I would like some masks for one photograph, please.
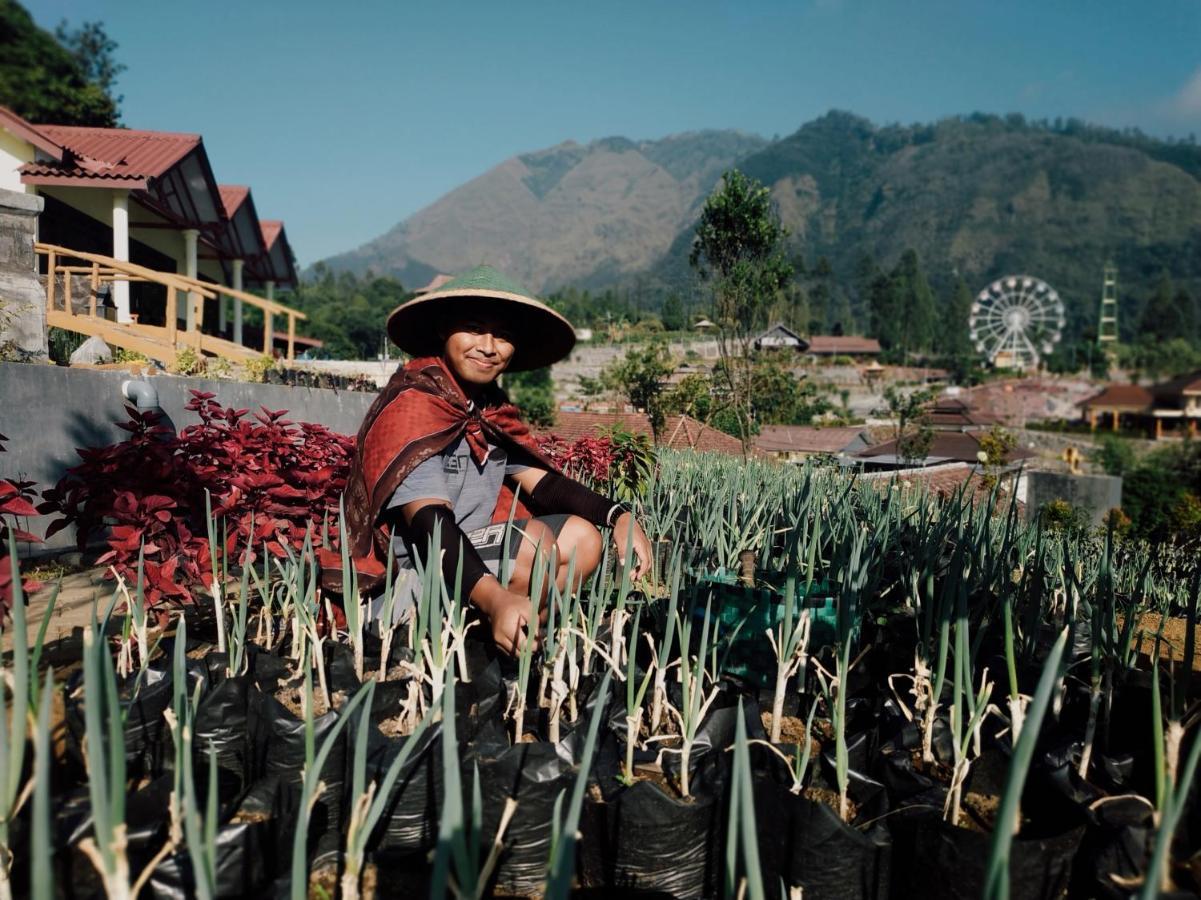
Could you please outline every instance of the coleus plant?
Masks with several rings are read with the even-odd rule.
[[[222,556],[252,562],[260,548],[280,559],[303,545],[306,533],[336,532],[338,501],[345,487],[354,440],[317,424],[289,422],[285,410],[263,410],[250,416],[247,409],[222,408],[211,393],[195,391],[187,406],[201,421],[175,434],[158,412],[125,407],[130,419],[118,425],[130,435],[125,441],[107,447],[79,449],[81,460],[54,488],[45,492],[39,512],[59,514],[47,535],[74,524],[80,549],[107,528],[108,551],[98,560],[130,581],[140,548],[144,548],[146,602],[151,606],[190,599],[190,587],[211,584],[220,574],[212,571],[212,559]],[[212,516],[223,520],[221,553],[210,553],[206,498],[212,497]]]
[[[17,541],[40,543],[42,539],[22,528],[15,522],[11,523],[9,517],[25,517],[37,515],[38,511],[32,502],[34,498],[34,482],[0,478],[0,623],[3,622],[12,603],[13,592],[12,567],[6,549],[10,546],[9,537]],[[26,579],[23,586],[25,593],[30,593],[40,588],[40,584]],[[9,439],[0,433],[0,453],[5,451],[4,442]]]

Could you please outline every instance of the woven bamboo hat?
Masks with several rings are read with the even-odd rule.
[[[439,355],[442,351],[442,340],[439,335],[440,325],[454,315],[456,304],[463,309],[476,309],[481,304],[510,323],[515,336],[515,352],[507,371],[523,371],[545,367],[566,357],[576,342],[574,329],[565,317],[489,266],[480,266],[408,301],[396,308],[388,318],[387,331],[391,339],[405,352],[413,356]]]

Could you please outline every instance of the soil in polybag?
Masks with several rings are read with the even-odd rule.
[[[242,798],[229,818],[217,830],[217,851],[216,868],[217,896],[226,897],[243,896],[265,889],[290,866],[290,830],[285,824],[293,820],[294,810],[289,809],[285,794],[276,778],[267,778],[258,783]],[[197,896],[195,875],[190,854],[185,849],[171,854],[157,866],[143,895],[167,898],[188,898]],[[280,828],[288,835],[287,844],[281,839]]]
[[[524,896],[537,894],[543,887],[549,855],[554,804],[560,791],[570,790],[575,775],[571,762],[560,757],[556,746],[545,743],[524,743],[509,748],[492,758],[479,758],[479,776],[483,803],[484,835],[489,842],[496,832],[506,799],[512,797],[519,804],[504,836],[505,849],[501,855],[495,877],[496,893]],[[465,764],[462,775],[465,786],[470,786],[473,768]]]
[[[162,773],[164,763],[173,751],[163,713],[170,705],[173,693],[171,672],[162,656],[149,665],[140,678],[135,674],[117,682],[118,694],[124,713],[124,740],[127,773],[131,779],[155,778]],[[85,731],[83,679],[80,672],[71,682],[66,693],[66,722],[73,738],[69,745],[74,762],[85,770],[83,748]]]
[[[584,887],[655,893],[662,896],[693,897],[713,895],[717,888],[719,862],[724,847],[722,801],[729,770],[729,755],[723,751],[732,744],[736,727],[739,693],[727,684],[699,729],[690,754],[690,798],[680,795],[680,759],[678,754],[665,754],[661,768],[638,765],[656,754],[639,751],[635,756],[637,782],[627,787],[618,779],[625,756],[625,707],[616,703],[609,710],[610,737],[599,748],[594,769],[596,781],[587,794],[581,820],[579,880]],[[750,737],[764,737],[758,707],[751,697],[743,697],[743,712]]]
[[[943,780],[918,767],[914,777],[929,778],[932,787],[909,797],[889,818],[894,842],[894,886],[900,896],[920,895],[932,898],[977,898],[983,894],[996,811],[1008,773],[1009,757],[997,750],[990,750],[973,762],[962,792],[960,825],[954,827],[942,818],[947,789]],[[1013,842],[1010,857],[1010,896],[1026,898],[1049,898],[1063,896],[1069,886],[1074,860],[1085,830],[1065,822],[1054,804],[1044,802],[1039,793],[1027,790],[1022,797],[1022,829]]]
[[[889,894],[892,858],[891,839],[882,821],[889,808],[884,787],[852,770],[848,792],[853,814],[850,824],[843,822],[838,813],[838,791],[832,772],[827,773],[824,766],[812,775],[802,794],[794,794],[769,766],[757,767],[763,775],[755,780],[755,810],[761,862],[766,884],[801,888],[804,898],[834,898],[852,900],[863,898],[886,898]]]
[[[285,787],[299,787],[305,762],[305,722],[294,715],[274,697],[257,693],[250,709],[251,727],[261,732],[262,738],[253,749],[259,755],[253,768],[259,777],[276,776]],[[325,785],[312,810],[309,827],[310,858],[315,866],[337,854],[340,847],[347,761],[346,727],[335,741],[319,777]],[[314,718],[314,752],[319,751],[327,735],[336,723],[338,713],[332,710]]]

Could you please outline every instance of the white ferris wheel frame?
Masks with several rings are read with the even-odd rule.
[[[969,322],[969,337],[975,347],[993,365],[1000,357],[1023,369],[1036,367],[1044,355],[1049,354],[1060,339],[1066,323],[1064,305],[1056,290],[1041,279],[1026,275],[1014,275],[998,278],[978,293],[971,306]]]

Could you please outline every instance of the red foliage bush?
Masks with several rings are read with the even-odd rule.
[[[249,409],[222,408],[211,393],[195,391],[187,407],[201,419],[176,434],[161,423],[161,415],[125,407],[131,419],[119,426],[130,433],[128,440],[107,447],[77,450],[83,462],[69,470],[56,487],[45,492],[42,510],[62,515],[48,528],[47,536],[69,524],[75,525],[80,548],[102,529],[109,528],[108,551],[97,561],[134,580],[140,547],[145,555],[145,591],[151,606],[166,600],[189,600],[189,587],[211,580],[206,518],[206,490],[214,517],[223,520],[224,550],[230,559],[254,558],[257,547],[277,556],[285,555],[284,546],[299,549],[310,529],[316,540],[324,528],[336,536],[339,498],[344,490],[354,439],[312,423],[294,423],[284,418],[286,410],[266,410],[248,416]],[[254,547],[248,547],[252,520]]]
[[[0,623],[11,606],[13,593],[12,564],[8,554],[10,536],[17,541],[41,543],[41,538],[14,525],[10,525],[7,516],[19,517],[37,515],[38,511],[31,501],[35,495],[33,482],[0,478]],[[23,579],[24,590],[28,593],[40,587],[36,582]],[[0,453],[5,451],[4,442],[9,439],[0,433]]]
[[[554,434],[537,437],[538,446],[550,459],[556,463],[563,474],[596,488],[603,486],[609,482],[611,469],[615,459],[612,439],[605,437],[582,437],[571,443]]]

